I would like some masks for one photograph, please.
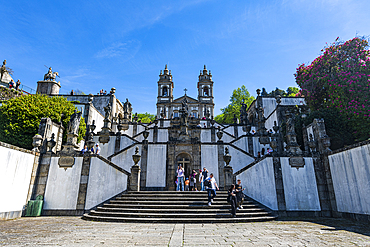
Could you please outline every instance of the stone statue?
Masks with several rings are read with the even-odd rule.
[[[287,114],[287,118],[286,122],[287,126],[287,133],[295,133],[294,118],[293,120],[292,114],[288,112]]]
[[[7,72],[6,65],[6,60],[4,60],[3,63],[2,67],[0,68],[1,78],[0,76],[0,81],[2,81],[3,75]]]
[[[182,109],[187,116],[188,113],[188,103],[186,97],[182,102]]]
[[[82,113],[81,112],[77,113],[77,110],[74,110],[74,113],[71,115],[70,120],[68,124],[68,134],[73,134],[78,135],[79,126],[81,118]]]
[[[50,66],[48,71],[44,76],[44,81],[48,80],[52,81],[55,81],[57,75],[59,78],[59,76],[58,72],[52,72],[52,68]]]
[[[105,115],[105,119],[110,119],[111,113],[111,104],[109,101],[109,103],[105,108],[104,106]]]

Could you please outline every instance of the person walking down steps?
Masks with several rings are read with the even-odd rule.
[[[231,204],[231,212],[233,217],[236,217],[237,198],[236,197],[235,185],[233,184],[232,184],[229,189],[228,192],[227,202]]]
[[[219,190],[219,188],[214,177],[212,172],[206,179],[204,182],[204,184],[207,190],[208,194],[208,206],[212,206],[211,205],[213,202],[214,197],[216,197],[216,189]]]

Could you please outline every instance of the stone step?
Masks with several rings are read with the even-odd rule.
[[[107,203],[103,205],[103,207],[108,208],[137,208],[141,209],[145,208],[152,209],[202,209],[209,208],[208,206],[207,204],[199,205],[190,205],[186,204],[182,205],[177,204],[171,205],[173,204],[161,205],[154,205],[147,204],[143,205],[131,204],[113,204]],[[229,209],[232,207],[228,204],[219,204],[217,205],[213,204],[210,208],[215,209]],[[252,204],[243,204],[244,209],[245,208],[259,208],[258,205]]]
[[[207,205],[209,201],[205,200],[196,200],[186,201],[182,200],[178,201],[168,200],[170,201],[156,200],[146,200],[148,201],[140,200],[131,201],[121,200],[111,200],[110,202],[114,204],[139,204],[143,205],[148,204],[167,205],[179,204],[182,205]],[[226,200],[214,200],[213,205],[218,205],[227,204]],[[248,204],[253,202],[245,202],[245,204]]]
[[[231,208],[232,207],[215,208],[206,206],[208,207],[190,208],[132,208],[110,207],[97,207],[96,211],[113,212],[121,212],[142,213],[165,213],[169,214],[192,213],[220,213],[229,212]],[[258,207],[251,208],[247,207],[243,207],[245,208],[236,211],[240,213],[259,212],[265,212],[264,210]]]
[[[139,197],[117,197],[113,200],[120,201],[171,201],[175,203],[179,202],[180,201],[188,202],[189,201],[208,201],[208,198],[206,197],[192,198],[167,198],[169,197],[157,198]],[[223,202],[227,202],[227,198],[226,197],[224,198],[216,197],[215,196],[214,201]]]
[[[124,194],[151,194],[149,195],[156,194],[172,194],[176,195],[183,194],[199,194],[203,193],[206,194],[209,192],[205,191],[129,191]],[[216,191],[217,195],[218,193],[222,194],[226,194],[229,192],[225,191]]]
[[[274,220],[278,217],[273,216],[253,217],[238,217],[232,218],[234,217],[211,218],[202,218],[198,217],[194,218],[143,218],[135,217],[137,218],[131,217],[133,218],[127,217],[120,217],[98,216],[94,215],[84,214],[82,219],[95,221],[116,222],[126,222],[149,223],[195,223],[199,224],[204,223],[231,223],[250,222],[254,222]]]
[[[166,223],[216,223],[260,221],[271,220],[276,218],[253,201],[249,200],[245,200],[243,204],[244,209],[237,211],[238,218],[233,218],[230,211],[231,207],[227,202],[227,192],[218,192],[211,206],[208,206],[207,192],[196,192],[152,191],[144,191],[142,192],[133,192],[123,193],[115,198],[91,211],[83,216],[84,219],[89,220],[119,222],[148,222],[153,223],[157,222]]]
[[[144,213],[120,212],[116,212],[98,211],[92,210],[89,214],[95,216],[111,217],[115,217],[138,218],[195,218],[193,219],[200,218],[209,218],[232,217],[231,212],[208,213],[175,213],[171,214],[165,213]],[[261,211],[263,212],[237,212],[238,218],[251,217],[257,217],[268,216],[269,213]]]

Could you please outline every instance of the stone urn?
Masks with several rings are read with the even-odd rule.
[[[42,144],[43,139],[41,135],[37,134],[31,139],[33,139],[33,143],[32,144],[34,148],[33,151],[39,152],[39,148]]]

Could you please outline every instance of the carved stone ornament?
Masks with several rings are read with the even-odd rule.
[[[217,136],[219,140],[217,141],[221,141],[223,134],[223,133],[219,127],[218,129]]]
[[[72,168],[72,166],[73,166],[75,162],[75,158],[71,156],[61,156],[58,161],[58,164],[60,168],[64,168],[66,170],[68,168]]]
[[[294,168],[297,168],[297,170],[300,168],[304,167],[305,164],[304,159],[302,156],[291,156],[289,159],[289,165]]]

